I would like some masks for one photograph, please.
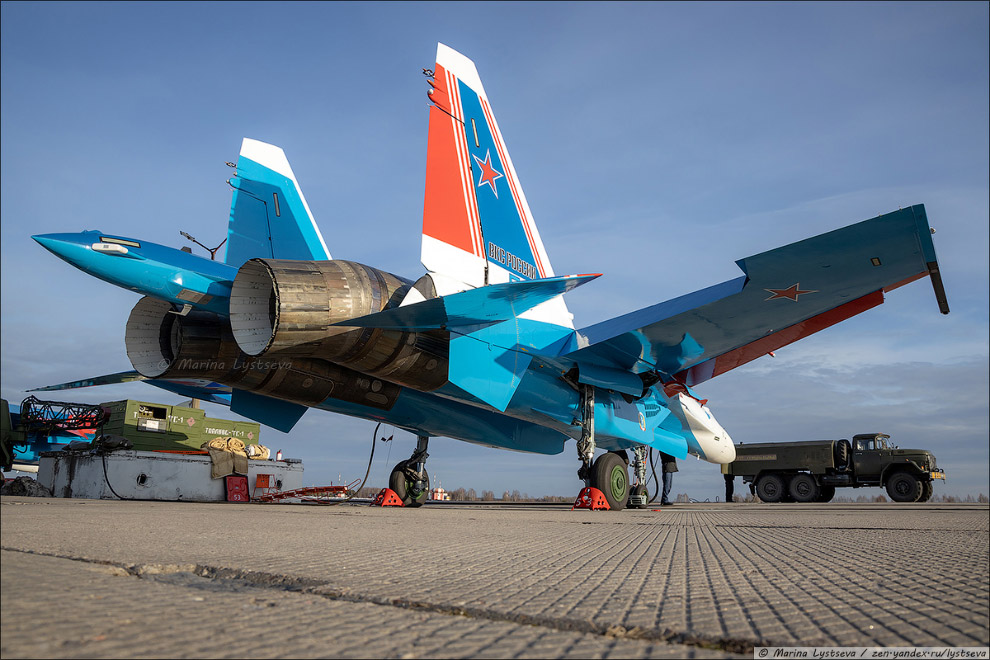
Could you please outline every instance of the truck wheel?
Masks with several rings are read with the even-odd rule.
[[[836,490],[835,486],[826,485],[820,487],[820,491],[817,500],[818,502],[825,503],[830,502],[834,497]]]
[[[792,498],[797,502],[806,503],[815,501],[819,495],[819,488],[815,479],[810,474],[802,473],[794,476],[791,481],[789,487],[789,492]]]
[[[779,502],[783,498],[785,491],[783,479],[778,474],[768,474],[760,477],[756,485],[756,494],[763,502],[772,503]]]
[[[888,479],[886,485],[886,489],[891,499],[897,502],[916,502],[922,493],[922,486],[920,481],[912,474],[905,472],[898,472],[891,475]]]
[[[919,503],[926,502],[930,500],[933,494],[933,485],[931,481],[923,482],[920,495],[918,501]]]

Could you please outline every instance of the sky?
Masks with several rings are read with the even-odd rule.
[[[566,296],[578,328],[739,276],[735,260],[917,203],[926,204],[952,313],[942,316],[927,278],[889,293],[886,304],[703,384],[698,390],[735,442],[844,438],[863,432],[886,432],[901,447],[930,448],[948,475],[935,494],[989,493],[988,284],[990,197],[988,3],[56,3],[3,2],[0,69],[0,387],[3,397],[18,404],[30,388],[130,369],[122,334],[136,295],[82,274],[32,242],[31,234],[94,229],[180,247],[184,230],[211,247],[225,238],[230,201],[229,176],[243,136],[283,147],[334,258],[353,260],[413,279],[418,278],[428,107],[423,68],[433,68],[438,41],[475,61],[556,273],[604,272],[604,276]],[[573,442],[557,457],[501,451],[439,437],[430,441],[429,473],[447,488],[569,495],[580,490]],[[368,464],[374,423],[311,410],[289,435],[264,428],[262,443],[304,462],[307,485],[360,479]],[[675,477],[673,491],[704,502],[723,495],[719,467],[688,457]],[[182,399],[143,383],[59,392],[49,398],[94,403],[131,398],[178,404]],[[391,443],[378,443],[368,484],[385,486],[391,466],[411,453],[416,438],[399,430]],[[224,407],[206,405],[208,415],[232,416]]]

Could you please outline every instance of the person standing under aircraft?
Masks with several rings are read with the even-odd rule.
[[[662,482],[663,484],[661,502],[661,506],[668,506],[672,504],[669,500],[669,495],[672,484],[672,479],[673,473],[678,471],[676,460],[672,455],[660,452],[662,464]]]

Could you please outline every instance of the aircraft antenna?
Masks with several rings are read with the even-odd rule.
[[[227,240],[226,238],[218,245],[214,248],[209,248],[201,243],[192,236],[185,232],[180,230],[180,234],[187,239],[192,242],[202,247],[210,253],[211,260],[215,260],[215,255],[218,250],[222,247]]]

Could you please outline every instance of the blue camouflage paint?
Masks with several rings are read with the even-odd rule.
[[[192,304],[194,308],[210,311],[225,317],[229,316],[229,302],[230,290],[237,269],[218,261],[213,261],[173,248],[145,241],[93,231],[78,233],[36,235],[32,238],[55,255],[87,273],[117,286],[180,305]],[[127,246],[128,254],[103,253],[94,251],[91,246],[105,237],[138,243],[141,247]],[[209,300],[197,302],[188,292],[210,296]]]
[[[229,223],[225,263],[238,267],[251,258],[268,258],[310,260],[326,260],[330,259],[308,214],[293,180],[241,155],[237,163],[237,175],[228,182],[234,189]]]

